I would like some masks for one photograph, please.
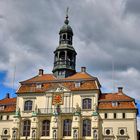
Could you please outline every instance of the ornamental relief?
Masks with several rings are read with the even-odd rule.
[[[64,101],[64,93],[54,93],[52,96],[52,105],[63,105]]]

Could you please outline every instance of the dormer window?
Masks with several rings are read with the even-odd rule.
[[[75,82],[75,87],[77,88],[81,86],[81,82],[79,81],[77,82]]]
[[[36,83],[36,87],[37,89],[42,88],[42,84],[38,83],[37,85]]]
[[[113,108],[114,107],[118,106],[118,102],[117,101],[113,101],[112,104]]]
[[[4,106],[0,106],[0,111],[4,110]]]
[[[1,120],[3,120],[3,116],[1,114],[0,119]]]

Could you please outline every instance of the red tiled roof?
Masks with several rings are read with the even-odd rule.
[[[87,73],[85,72],[78,72],[73,75],[66,78],[63,78],[59,79],[61,78],[57,78],[52,74],[44,74],[40,76],[41,75],[38,75],[32,78],[21,82],[22,83],[27,83],[40,82],[44,82],[59,81],[74,80],[75,80],[90,79],[88,80],[93,79],[95,79],[95,77],[93,77]]]
[[[85,72],[77,72],[77,73],[73,75],[66,78],[64,79],[67,80],[74,80],[87,79],[92,79],[96,77],[93,77],[87,73]]]
[[[16,110],[16,98],[7,98],[0,100],[0,113],[6,112],[4,113],[13,112]]]
[[[56,87],[58,83],[56,82],[52,83],[43,83],[43,84],[42,88],[36,88],[36,84],[28,84],[20,85],[22,86],[18,89],[17,93],[21,93],[32,92],[42,92],[49,91],[47,90],[54,88],[52,87]],[[88,90],[97,89],[97,87],[95,81],[85,81],[81,82],[81,83],[80,87],[75,87],[75,82],[59,82],[59,84],[67,88],[72,91],[84,90]]]
[[[0,105],[11,104],[16,104],[16,98],[5,98],[1,100],[0,101]]]
[[[104,93],[106,94],[101,94],[99,98],[100,101],[111,101],[116,100],[114,101],[119,100],[134,100],[132,98],[128,96],[123,93]]]
[[[127,101],[125,102],[118,102],[118,105],[117,106],[113,106],[112,103],[113,102],[100,102],[98,108],[101,109],[136,109],[134,102],[131,102]]]
[[[48,81],[52,81],[56,79],[53,75],[54,74],[44,74],[40,76],[38,75],[32,78],[21,82],[22,83],[26,83],[39,82]]]
[[[95,81],[97,81],[98,86],[100,87],[100,83],[99,83],[97,78],[96,77],[92,77],[92,76],[85,72],[77,72],[77,73],[73,75],[66,78],[62,78],[60,79],[53,76],[53,74],[44,74],[40,76],[36,76],[28,80],[21,82],[21,86],[18,90],[17,93],[35,92],[43,92],[47,91],[51,88],[55,86],[59,83],[60,84],[65,87],[71,90],[87,90],[98,89],[98,88]],[[75,83],[76,81],[80,81],[81,83],[80,87],[75,87]],[[36,84],[38,83],[42,83],[42,88],[36,88]]]
[[[0,113],[6,113],[15,112],[16,110],[16,105],[10,105],[5,107],[4,106],[4,110],[0,110]]]
[[[128,96],[123,93],[107,93],[109,94],[105,93],[107,94],[101,94],[99,98],[99,103],[98,108],[101,109],[136,109],[135,102],[134,104],[134,99]],[[113,105],[113,102],[116,102],[117,104],[118,105]]]

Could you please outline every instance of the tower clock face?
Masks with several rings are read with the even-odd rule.
[[[61,104],[62,106],[63,102],[63,93],[56,93],[58,94],[53,94],[53,98],[52,103],[53,105],[57,105],[55,104],[60,105]]]

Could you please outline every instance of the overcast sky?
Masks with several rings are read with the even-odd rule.
[[[140,99],[139,90],[140,92],[140,81],[139,83],[140,75],[140,0],[0,0],[0,74],[5,76],[4,77],[1,84],[6,87],[12,87],[13,85],[14,70],[16,66],[15,81],[15,90],[19,86],[18,82],[29,78],[37,74],[39,68],[43,68],[46,73],[51,73],[53,66],[53,52],[58,45],[59,33],[58,35],[60,29],[64,23],[66,7],[69,6],[69,16],[70,24],[73,29],[74,35],[74,46],[77,52],[77,71],[80,71],[80,66],[86,66],[88,72],[94,76],[98,77],[104,91],[107,92],[117,91],[117,86],[123,86],[126,94],[136,99]],[[0,94],[6,94],[1,92],[0,92]]]

